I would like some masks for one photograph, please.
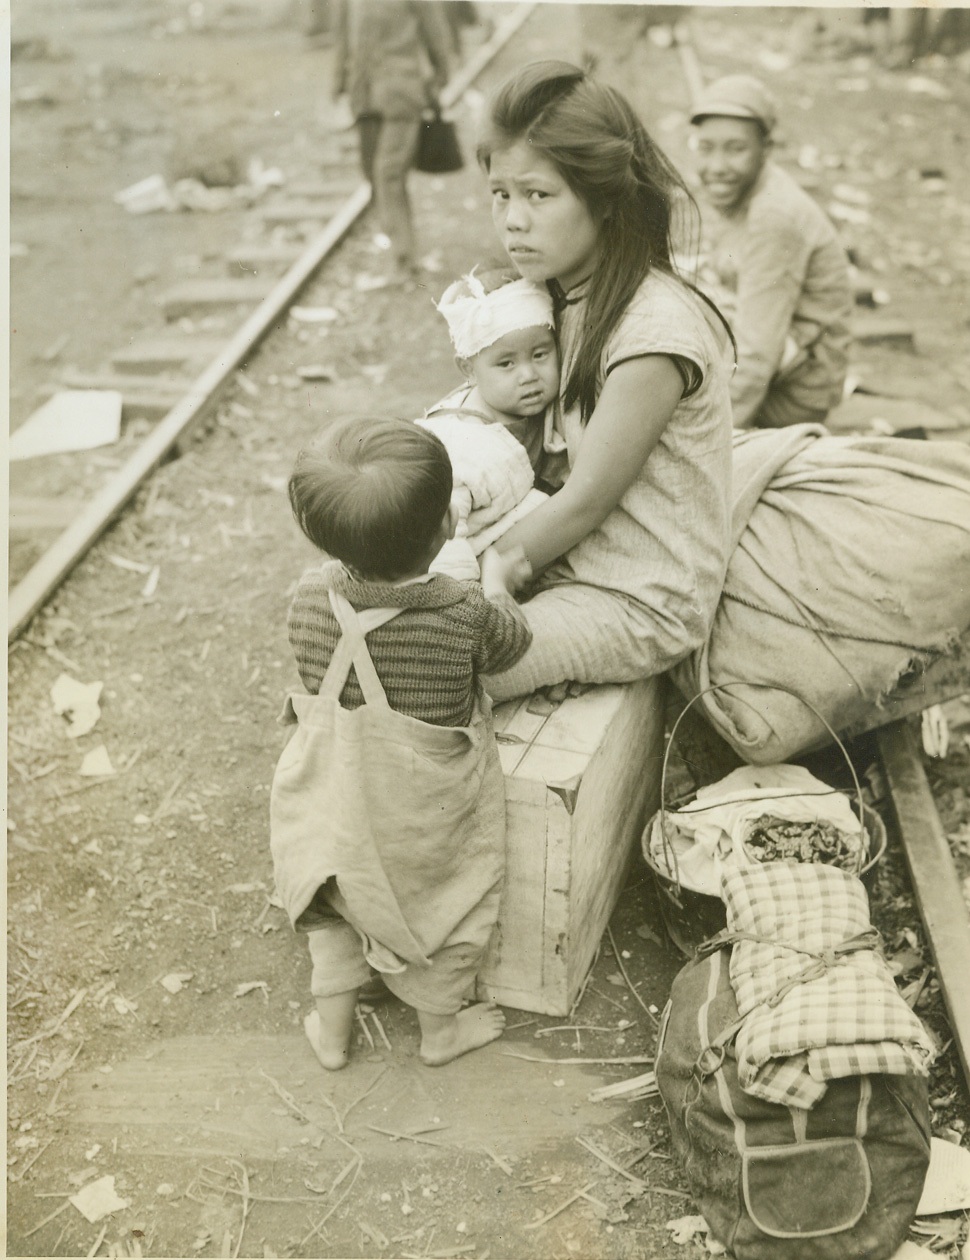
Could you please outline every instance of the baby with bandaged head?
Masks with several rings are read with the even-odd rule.
[[[545,496],[534,488],[534,471],[543,452],[544,416],[559,391],[559,359],[551,296],[544,285],[540,286],[504,270],[479,274],[474,270],[449,286],[436,308],[446,319],[459,368],[467,378],[464,385],[433,406],[419,423],[437,435],[447,447],[455,471],[455,502],[459,522],[456,536],[440,553],[435,568],[456,577],[477,577],[477,555]]]
[[[547,289],[504,269],[478,273],[474,270],[448,287],[437,307],[447,322],[459,369],[466,376],[466,384],[439,404],[433,411],[456,410],[474,415],[488,423],[501,423],[525,446],[535,467],[542,445],[544,412],[557,396],[559,388],[559,355],[555,337],[552,299]]]

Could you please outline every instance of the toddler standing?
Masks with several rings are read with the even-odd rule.
[[[440,440],[410,420],[352,420],[338,423],[299,458],[288,488],[296,520],[328,561],[302,577],[289,612],[288,629],[306,694],[290,695],[283,719],[298,725],[278,764],[271,794],[271,844],[277,888],[295,929],[308,932],[316,1009],[305,1019],[306,1032],[323,1067],[336,1070],[347,1063],[358,989],[378,970],[390,990],[418,1011],[422,1060],[435,1066],[496,1039],[504,1026],[503,1012],[488,1002],[462,1009],[496,921],[504,868],[505,796],[488,699],[479,682],[481,673],[509,667],[523,655],[532,636],[510,593],[520,560],[490,552],[482,559],[482,586],[428,573],[430,564],[455,527],[450,460]]]

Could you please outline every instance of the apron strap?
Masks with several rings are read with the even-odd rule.
[[[328,593],[332,610],[341,628],[342,633],[321,684],[318,693],[321,697],[338,700],[353,666],[366,704],[377,707],[389,708],[386,695],[367,648],[365,635],[396,617],[402,610],[398,608],[367,609],[356,612],[346,597],[331,589]]]

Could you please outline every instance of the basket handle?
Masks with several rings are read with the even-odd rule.
[[[740,686],[783,692],[797,699],[808,708],[822,724],[842,753],[848,766],[856,792],[860,822],[860,838],[862,842],[860,870],[865,860],[866,836],[862,790],[857,774],[843,742],[828,721],[811,702],[789,688],[776,684],[735,682],[712,685],[699,692],[687,702],[675,721],[665,749],[662,765],[659,818],[661,839],[667,870],[672,873],[678,892],[682,891],[679,876],[679,864],[673,848],[668,839],[666,825],[666,779],[670,755],[680,723],[697,701],[709,694]]]

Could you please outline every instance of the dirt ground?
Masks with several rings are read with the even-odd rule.
[[[290,521],[283,488],[294,453],[326,417],[354,410],[415,414],[457,380],[432,301],[452,276],[494,250],[480,176],[471,165],[454,177],[415,179],[418,227],[438,267],[415,292],[357,292],[353,277],[374,267],[368,225],[359,226],[305,292],[306,305],[337,307],[337,324],[273,334],[199,439],[163,468],[13,649],[9,661],[7,1255],[448,1256],[606,1260],[707,1254],[700,1243],[674,1244],[665,1222],[692,1212],[658,1100],[590,1102],[592,1089],[639,1074],[654,1045],[654,1018],[683,959],[665,942],[648,872],[636,862],[580,1005],[568,1020],[510,1011],[504,1039],[439,1070],[419,1063],[414,1015],[393,1001],[377,1006],[347,1071],[325,1079],[302,1034],[310,971],[304,948],[273,901],[267,838],[268,785],[284,738],[274,720],[294,675],[285,634],[286,601],[309,552]],[[112,194],[168,165],[184,145],[213,128],[291,179],[318,173],[319,153],[335,143],[328,94],[330,49],[305,37],[295,5],[248,1],[20,0],[13,14],[11,166],[11,418],[21,424],[56,366],[93,371],[135,332],[162,327],[157,296],[181,276],[204,273],[252,227],[253,210],[129,217]],[[872,55],[870,28],[841,12],[693,9],[690,21],[704,78],[739,68],[762,74],[778,92],[785,129],[780,156],[836,214],[855,255],[889,298],[882,311],[914,330],[916,354],[876,345],[859,354],[858,377],[914,401],[914,424],[931,404],[963,435],[970,429],[968,353],[968,65],[953,56],[887,70]],[[619,43],[563,5],[542,5],[477,85],[483,90],[525,59],[594,51],[677,161],[685,161],[687,89],[680,60],[657,30]],[[898,846],[883,861],[873,896],[874,915],[906,985],[925,980],[916,1006],[942,1045],[931,1083],[935,1132],[964,1141],[970,1108]],[[970,877],[970,706],[951,703],[951,752],[927,767],[963,881]],[[135,431],[113,449],[15,468],[14,491],[82,497],[130,450]],[[69,740],[49,693],[62,672],[102,686],[100,720],[90,734]],[[106,1175],[127,1205],[92,1225],[66,1197]],[[955,1257],[967,1231],[963,1216],[951,1213],[918,1241]],[[81,756],[103,743],[117,774],[100,780],[80,777]],[[14,576],[36,556],[37,538],[14,538]],[[296,368],[322,362],[334,370],[331,384],[300,381]],[[875,760],[865,739],[852,748],[862,772]],[[593,1154],[589,1144],[648,1184],[646,1189]],[[459,115],[468,151],[474,123],[470,104]],[[156,565],[157,589],[141,594]]]

